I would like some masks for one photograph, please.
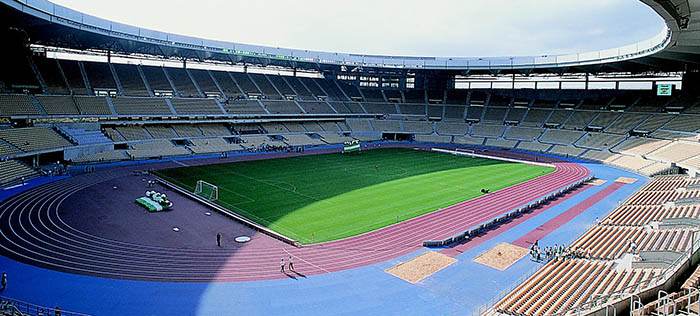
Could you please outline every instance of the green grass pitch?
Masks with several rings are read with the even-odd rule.
[[[482,195],[481,188],[488,188],[493,192],[552,172],[553,168],[485,159],[461,157],[447,154],[406,149],[378,149],[350,155],[330,154],[169,169],[156,172],[160,177],[193,191],[198,180],[203,180],[219,187],[219,204],[262,225],[303,243],[314,243],[339,239],[364,233],[437,210]]]

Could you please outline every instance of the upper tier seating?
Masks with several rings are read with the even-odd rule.
[[[373,120],[372,123],[375,129],[375,130],[385,132],[402,132],[401,123],[400,121],[390,120]]]
[[[109,64],[96,62],[83,62],[84,68],[91,86],[95,90],[100,89],[116,91],[117,90],[117,86],[114,80],[114,77],[110,68]]]
[[[620,114],[619,118],[606,128],[605,127],[605,131],[614,133],[625,134],[633,130],[643,122],[651,116],[644,114],[629,113],[625,113],[621,115]]]
[[[239,100],[231,101],[231,100],[224,104],[224,107],[228,113],[233,114],[265,114],[267,113],[263,108],[258,100]]]
[[[120,81],[121,85],[123,89],[123,94],[127,96],[138,96],[145,97],[150,95],[145,85],[136,65],[117,64],[113,64],[114,69]]]
[[[267,79],[273,84],[282,95],[283,96],[287,97],[291,96],[295,96],[297,95],[295,91],[291,88],[283,76],[270,75],[266,75]]]
[[[581,147],[602,150],[610,148],[618,144],[623,141],[626,137],[624,136],[606,133],[588,133],[576,142],[575,145]]]
[[[80,114],[87,115],[112,115],[112,112],[107,104],[107,99],[102,97],[94,97],[74,96],[73,100],[80,111]]]
[[[202,115],[223,115],[223,112],[214,99],[200,99],[190,98],[188,99],[174,98],[170,100],[172,104],[177,113],[183,115],[183,114],[187,115],[188,114],[193,115],[197,114]]]
[[[263,101],[264,104],[270,114],[300,114],[304,112],[297,105],[295,101]]]
[[[146,116],[159,115],[172,115],[172,112],[166,103],[165,99],[157,98],[146,98],[124,97],[117,97],[112,99],[116,112],[120,115],[142,115]]]
[[[555,144],[570,145],[572,144],[582,137],[586,133],[575,131],[561,130],[551,129],[547,129],[540,138],[540,142],[547,143]]]
[[[36,97],[48,115],[79,115],[80,111],[74,101],[73,97],[69,96],[45,96],[41,95]]]
[[[199,127],[202,132],[204,136],[231,136],[232,134],[230,130],[225,126],[221,124],[201,124],[203,125],[199,125]]]
[[[544,130],[537,128],[515,127],[508,127],[504,135],[504,138],[514,140],[533,141],[540,137]]]
[[[169,77],[178,93],[182,97],[201,97],[198,91],[189,75],[187,70],[180,68],[164,68],[167,72]]]
[[[521,123],[521,125],[526,126],[539,127],[543,125],[549,116],[553,112],[548,109],[541,109],[533,108],[528,111],[525,117]]]
[[[303,100],[316,100],[316,99],[312,92],[296,77],[282,77],[295,92],[298,99]]]
[[[163,67],[146,66],[140,66],[142,70],[145,77],[149,84],[151,89],[155,92],[173,92],[172,86],[166,76]]]
[[[16,95],[13,94],[9,95],[0,95],[0,115],[9,116],[17,116],[40,115],[41,113],[37,107],[33,104],[32,97],[27,95]]]
[[[506,128],[502,125],[496,125],[478,124],[472,126],[471,135],[476,136],[495,138],[498,138],[502,136]]]
[[[222,95],[218,87],[210,75],[208,70],[192,69],[187,69],[192,76],[194,80],[198,85],[205,97],[209,97],[217,95]]]
[[[268,98],[277,100],[282,99],[282,96],[279,94],[277,89],[270,82],[265,75],[260,74],[248,73],[250,79],[254,81],[257,87],[259,87],[262,93]]]
[[[241,90],[240,90],[236,84],[232,79],[230,74],[228,72],[218,71],[210,71],[210,72],[218,84],[224,94],[228,97],[234,99],[239,96],[245,95]]]
[[[56,59],[40,58],[33,58],[38,70],[47,86],[47,90],[45,93],[51,94],[66,95],[71,93],[67,86],[64,78],[58,65],[58,61]]]
[[[90,91],[86,88],[85,81],[81,72],[80,67],[77,61],[67,60],[60,60],[59,63],[68,83],[73,94],[80,95],[93,95],[92,91]]]
[[[248,95],[261,95],[262,93],[255,84],[246,73],[229,72],[229,74],[237,84],[244,93]]]
[[[445,135],[465,135],[470,127],[465,123],[456,123],[444,122],[440,122],[436,124],[436,130],[438,134]]]

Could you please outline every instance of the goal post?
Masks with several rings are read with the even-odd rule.
[[[199,196],[205,198],[210,201],[214,201],[218,200],[218,186],[215,185],[202,180],[198,180],[195,187],[194,194]]]

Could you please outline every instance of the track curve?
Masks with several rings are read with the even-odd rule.
[[[68,198],[94,185],[128,175],[128,171],[114,170],[78,176],[39,187],[10,198],[0,205],[0,253],[21,262],[66,272],[112,278],[178,282],[245,281],[286,278],[279,270],[279,259],[294,256],[296,269],[305,275],[321,274],[349,269],[389,260],[421,248],[422,241],[430,239],[442,239],[497,216],[546,194],[587,177],[591,171],[577,163],[557,162],[553,173],[465,202],[391,226],[351,238],[298,248],[276,241],[262,234],[255,235],[251,244],[235,249],[207,249],[163,247],[109,239],[74,228],[61,218],[59,208]],[[255,242],[264,238],[267,242]]]

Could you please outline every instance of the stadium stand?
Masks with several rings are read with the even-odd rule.
[[[42,106],[45,111],[48,115],[79,115],[80,112],[72,96],[50,96],[39,95],[35,97]]]
[[[0,139],[8,143],[24,152],[35,152],[53,150],[59,149],[72,146],[72,144],[53,130],[49,128],[39,127],[31,127],[27,128],[19,128],[0,130]]]
[[[175,95],[173,88],[165,74],[165,71],[163,67],[147,66],[138,66],[141,68],[144,75],[150,87],[154,94],[158,96],[165,95]]]
[[[117,86],[114,77],[110,68],[109,64],[96,62],[83,62],[84,68],[93,91],[98,90],[102,90],[117,91]]]
[[[665,202],[682,200],[687,194],[678,194],[678,190],[698,183],[698,180],[682,176],[658,176],[572,244],[569,248],[580,253],[575,258],[562,257],[552,260],[498,302],[494,308],[497,312],[509,315],[549,315],[574,310],[582,311],[603,303],[599,298],[617,299],[616,293],[635,293],[666,281],[667,276],[663,267],[673,268],[669,264],[649,263],[666,254],[679,260],[684,257],[675,255],[686,252],[691,246],[696,227],[665,225],[666,221],[674,219],[698,219],[698,208],[694,206],[662,206]],[[654,222],[662,224],[657,226],[648,226]]]
[[[176,112],[181,115],[221,115],[225,114],[216,102],[216,99],[199,99],[191,98],[187,99],[177,98],[172,98],[171,102]]]
[[[279,92],[277,88],[270,82],[266,75],[260,74],[248,73],[250,78],[265,96],[267,98],[277,100],[284,98]]]
[[[169,156],[179,156],[192,154],[192,152],[185,147],[174,145],[171,141],[162,139],[160,140],[155,140],[130,144],[131,148],[126,151],[129,156],[134,159],[141,159],[162,157]]]
[[[213,78],[221,89],[225,96],[230,98],[235,99],[244,95],[244,93],[239,89],[237,85],[233,80],[230,74],[226,72],[218,71],[210,71]]]
[[[265,100],[263,103],[270,114],[300,114],[305,113],[299,107],[295,101],[271,101]],[[320,109],[318,103],[311,104],[306,104],[310,110]]]
[[[178,93],[178,96],[183,97],[189,98],[194,97],[202,97],[189,74],[189,70],[184,69],[180,68],[163,68]]]
[[[474,136],[478,136],[492,138],[500,138],[504,134],[505,130],[505,126],[501,125],[494,125],[478,124],[472,126],[471,132],[470,134]]]
[[[136,65],[120,64],[113,64],[114,69],[116,74],[120,81],[123,91],[123,95],[128,96],[146,97],[149,96],[149,93],[140,74]]]
[[[35,105],[31,96],[25,95],[0,95],[0,115],[9,116],[37,116],[41,114],[39,110]]]
[[[217,84],[214,80],[210,74],[209,70],[192,69],[188,69],[188,72],[192,75],[192,79],[201,90],[203,97],[219,97],[222,95]]]
[[[214,153],[219,153],[240,150],[244,148],[239,144],[231,143],[222,138],[202,138],[198,139],[192,139],[191,144],[186,147],[195,154]]]
[[[47,91],[44,93],[58,95],[65,95],[70,94],[70,90],[67,85],[59,65],[58,60],[54,59],[40,58],[33,58],[38,70],[47,86]]]
[[[0,185],[5,185],[9,183],[13,183],[19,180],[23,179],[26,181],[39,175],[35,170],[28,166],[18,161],[14,160],[9,160],[7,161],[0,161]]]
[[[518,127],[508,127],[504,135],[504,138],[514,140],[533,141],[539,138],[544,130],[536,128]]]
[[[75,61],[67,60],[60,60],[59,64],[70,88],[72,93],[78,95],[92,95],[92,92],[88,90],[80,68],[79,62]]]
[[[469,127],[466,123],[462,123],[442,122],[436,123],[436,130],[438,134],[445,135],[465,135],[468,131]]]
[[[249,95],[264,95],[258,88],[256,84],[250,78],[247,73],[242,73],[230,72],[229,74],[234,81],[237,85],[241,89],[244,94]]]
[[[174,115],[168,106],[165,99],[159,98],[148,98],[126,97],[117,97],[112,99],[116,112],[120,115],[140,115],[144,116],[167,115]]]
[[[102,97],[73,96],[73,100],[82,115],[112,115],[112,112],[108,106],[106,98]]]
[[[562,130],[552,129],[547,129],[542,135],[539,139],[540,142],[547,143],[563,145],[571,145],[582,137],[586,133],[575,131]]]

